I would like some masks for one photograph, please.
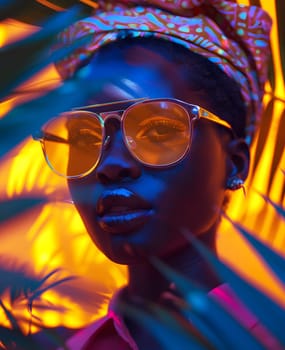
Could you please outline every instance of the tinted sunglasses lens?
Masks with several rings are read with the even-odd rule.
[[[66,177],[73,177],[85,174],[96,165],[99,159],[101,151],[103,135],[100,121],[93,113],[81,111],[74,111],[65,113],[51,120],[42,127],[44,149],[47,160],[51,167],[58,173]]]
[[[131,153],[142,162],[149,165],[160,166],[165,166],[176,162],[184,156],[190,145],[191,129],[191,125],[187,111],[180,105],[171,101],[160,101],[148,101],[135,105],[128,110],[124,118],[124,131],[128,147]]]

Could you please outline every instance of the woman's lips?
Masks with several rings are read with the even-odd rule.
[[[109,233],[116,234],[125,234],[135,231],[144,225],[152,214],[152,210],[137,210],[137,211],[108,214],[107,214],[102,217],[98,219],[99,226],[105,231]]]
[[[149,219],[153,212],[150,204],[145,200],[130,190],[123,188],[118,188],[112,190],[104,191],[99,199],[97,203],[96,210],[97,213],[99,226],[106,232],[117,234],[125,233],[129,233],[136,230],[144,225]]]

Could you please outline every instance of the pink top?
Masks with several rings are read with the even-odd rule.
[[[111,301],[107,315],[71,337],[67,343],[69,350],[104,350],[108,349],[121,350],[140,350],[136,344],[122,318],[115,312],[118,295],[116,295]],[[281,346],[273,336],[269,333],[265,327],[260,324],[256,318],[240,301],[227,284],[223,284],[210,291],[208,295],[219,301],[248,329],[265,345],[266,349],[273,350],[282,350]]]

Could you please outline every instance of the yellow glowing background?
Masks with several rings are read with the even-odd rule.
[[[108,298],[119,287],[127,281],[125,268],[109,262],[92,244],[78,215],[72,205],[61,201],[40,206],[6,222],[0,226],[1,239],[0,255],[28,265],[34,273],[46,273],[58,267],[62,268],[62,275],[77,275],[78,279],[44,294],[47,302],[67,307],[67,311],[63,313],[54,311],[41,311],[39,315],[47,326],[63,325],[71,327],[79,327],[92,321],[105,312]],[[228,215],[252,230],[259,237],[284,255],[285,243],[285,225],[272,208],[264,200],[259,193],[267,194],[272,200],[285,206],[285,177],[282,171],[285,167],[285,153],[278,133],[284,120],[285,94],[279,51],[275,9],[273,1],[263,0],[262,5],[273,17],[272,46],[276,85],[273,92],[267,82],[264,103],[265,108],[273,102],[273,115],[271,119],[268,136],[264,140],[256,138],[252,148],[252,168],[247,183],[247,194],[245,199],[241,191],[234,194]],[[67,200],[69,197],[65,181],[53,174],[45,164],[41,152],[40,145],[28,138],[0,163],[0,200],[33,193],[50,195],[54,193]],[[222,222],[218,242],[220,256],[269,293],[285,303],[281,288],[267,270],[259,257],[257,257],[227,222]],[[31,26],[10,20],[0,24],[0,47],[18,37],[36,30]],[[57,82],[57,74],[52,66],[26,84],[26,86],[43,86]],[[14,98],[0,104],[0,117],[20,102],[20,98]],[[0,317],[0,322],[5,323],[5,319]],[[246,4],[248,1],[239,1]]]

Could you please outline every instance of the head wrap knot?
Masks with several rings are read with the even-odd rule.
[[[270,50],[269,37],[271,25],[271,20],[267,13],[259,7],[241,5],[229,0],[113,0],[99,1],[94,15],[78,22],[60,34],[60,45],[67,45],[76,39],[88,34],[94,34],[91,41],[88,45],[77,50],[73,54],[56,64],[60,73],[64,78],[71,77],[77,68],[101,46],[110,42],[123,38],[126,33],[130,34],[134,37],[144,37],[150,35],[180,44],[193,51],[204,56],[217,65],[230,77],[234,79],[239,85],[246,105],[249,112],[247,123],[247,141],[250,142],[256,123],[260,116],[264,84],[267,78],[267,61]]]

